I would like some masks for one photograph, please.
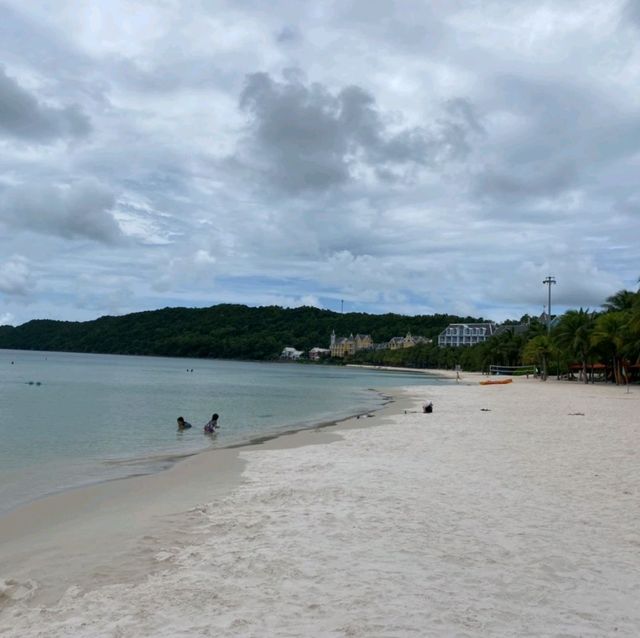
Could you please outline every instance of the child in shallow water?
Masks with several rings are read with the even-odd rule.
[[[208,434],[212,434],[220,427],[218,424],[219,415],[217,413],[213,413],[211,420],[204,426],[204,433]]]
[[[186,422],[182,416],[181,416],[177,418],[178,431],[179,430],[183,430],[191,428],[192,426],[190,423]]]

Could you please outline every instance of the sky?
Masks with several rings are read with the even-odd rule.
[[[552,312],[581,307],[596,309],[616,290],[637,288],[640,265],[640,0],[519,2],[508,0],[345,0],[306,2],[298,0],[91,0],[0,0],[0,324],[17,325],[35,318],[82,320],[170,306],[204,307],[220,303],[318,307],[335,310],[409,314],[453,313],[499,321],[542,312],[548,291],[542,280],[553,275]]]

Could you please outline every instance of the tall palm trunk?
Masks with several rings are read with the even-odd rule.
[[[621,385],[623,382],[622,378],[621,365],[620,357],[614,356],[613,361],[613,367],[614,377],[616,385]]]

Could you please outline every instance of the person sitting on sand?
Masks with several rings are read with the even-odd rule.
[[[211,420],[204,426],[204,433],[208,434],[212,434],[220,427],[218,423],[219,416],[217,413],[213,413]]]
[[[179,430],[183,430],[191,428],[192,426],[190,423],[186,422],[182,416],[181,416],[177,418],[178,431]]]
[[[432,413],[433,411],[433,403],[431,402],[427,403],[429,404],[424,404],[423,407],[423,413]]]

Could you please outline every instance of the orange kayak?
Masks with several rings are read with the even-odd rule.
[[[509,379],[495,380],[491,380],[479,381],[480,385],[499,385],[512,383],[512,379],[510,377]]]

